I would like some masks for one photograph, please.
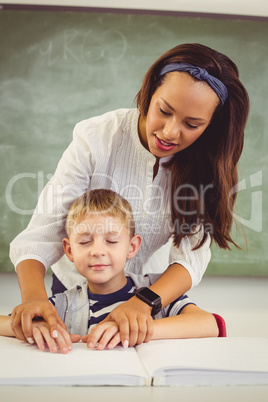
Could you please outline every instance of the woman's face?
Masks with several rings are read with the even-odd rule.
[[[154,155],[159,158],[169,156],[181,151],[189,146],[198,139],[210,123],[214,112],[219,103],[219,98],[209,85],[203,81],[196,81],[187,72],[172,72],[167,74],[163,83],[155,92],[152,97],[147,115],[139,120],[139,132],[143,145]]]

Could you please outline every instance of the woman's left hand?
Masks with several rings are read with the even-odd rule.
[[[120,335],[120,340],[117,335],[116,341],[119,339],[124,347],[133,346],[145,342],[149,342],[153,335],[154,326],[153,325],[153,320],[151,314],[151,308],[145,303],[139,299],[135,295],[131,299],[123,303],[118,306],[100,323],[94,328],[94,333],[98,328],[98,327],[108,322],[113,322],[117,325],[118,331]]]

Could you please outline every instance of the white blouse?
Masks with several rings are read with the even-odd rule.
[[[211,256],[209,237],[202,247],[195,251],[191,250],[198,241],[197,235],[183,238],[180,247],[175,247],[170,240],[173,232],[170,216],[170,204],[169,200],[171,184],[170,171],[162,166],[169,158],[161,158],[157,175],[153,180],[153,170],[155,162],[155,157],[143,147],[139,139],[138,130],[139,111],[135,109],[119,109],[100,116],[82,121],[75,126],[72,141],[60,160],[54,175],[45,187],[39,198],[36,209],[27,228],[14,239],[10,246],[10,258],[15,266],[20,262],[27,259],[34,259],[43,263],[47,270],[51,265],[54,272],[67,288],[81,282],[80,275],[76,273],[75,267],[64,254],[61,240],[66,237],[65,226],[66,215],[73,201],[86,191],[91,189],[102,188],[111,189],[119,193],[128,200],[132,207],[135,220],[136,230],[143,238],[142,245],[136,257],[127,261],[126,269],[137,274],[151,272],[159,273],[164,271],[170,263],[179,263],[188,270],[192,280],[192,286],[198,285],[206,269]]]

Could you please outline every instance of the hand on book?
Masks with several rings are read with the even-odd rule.
[[[89,334],[82,337],[82,342],[87,343],[88,348],[92,349],[97,348],[98,350],[102,350],[107,347],[108,349],[112,349],[120,343],[120,334],[118,325],[113,321],[107,321],[105,322],[103,321],[97,325],[91,330]]]
[[[154,329],[153,320],[151,316],[151,308],[145,303],[136,297],[134,296],[129,300],[119,305],[100,323],[93,329],[97,331],[98,327],[107,322],[112,322],[118,327],[118,331],[120,335],[120,341],[124,347],[132,346],[150,341],[153,335]],[[119,339],[117,334],[116,339],[112,341],[111,346]],[[102,327],[99,334],[102,334],[101,330],[105,327]],[[100,335],[98,339],[102,336]]]
[[[32,338],[32,320],[36,317],[41,317],[47,322],[50,332],[52,338],[56,338],[58,334],[58,325],[65,329],[66,327],[62,320],[61,320],[55,307],[50,303],[48,299],[41,299],[39,300],[29,301],[15,307],[12,312],[11,317],[11,327],[13,331],[15,336],[19,339],[23,341],[28,341],[28,339]]]
[[[80,342],[81,338],[80,335],[70,334],[64,329],[59,325],[57,330],[58,334],[57,338],[53,338],[51,337],[48,324],[44,321],[37,321],[33,323],[33,338],[32,342],[35,341],[37,345],[40,350],[45,351],[47,346],[52,353],[56,353],[59,351],[65,354],[72,350],[72,343]]]

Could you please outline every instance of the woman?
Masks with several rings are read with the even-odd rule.
[[[122,109],[78,123],[75,128],[73,141],[65,152],[52,179],[41,194],[36,210],[28,227],[11,243],[11,259],[16,267],[22,295],[22,304],[12,311],[12,327],[17,337],[24,340],[32,336],[31,320],[35,316],[42,316],[49,324],[52,336],[57,336],[57,324],[60,320],[56,312],[47,300],[44,284],[44,276],[47,268],[53,264],[54,278],[52,289],[55,294],[62,291],[79,281],[74,268],[64,259],[61,241],[64,236],[64,223],[68,209],[73,201],[87,190],[97,188],[109,188],[118,192],[129,201],[132,206],[138,233],[143,236],[143,244],[138,256],[128,262],[127,269],[140,274],[144,266],[154,272],[159,270],[164,273],[149,289],[161,298],[163,307],[199,283],[210,259],[210,246],[212,240],[226,250],[233,241],[230,235],[235,194],[232,190],[237,183],[237,164],[243,148],[244,132],[249,106],[248,95],[238,77],[238,67],[226,56],[201,44],[184,44],[176,47],[167,52],[156,61],[147,73],[137,97],[137,109]],[[149,299],[142,300],[135,296],[114,310],[105,320],[115,320],[120,329],[121,341],[131,345],[149,341],[152,332],[151,303]],[[173,236],[168,265],[164,265],[162,255],[157,254],[157,260],[153,258],[157,250],[168,241]]]

